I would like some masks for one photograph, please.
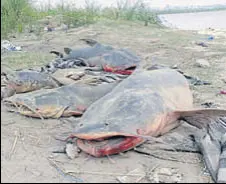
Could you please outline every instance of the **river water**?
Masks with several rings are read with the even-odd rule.
[[[159,17],[162,22],[162,24],[168,27],[180,29],[185,30],[198,30],[210,28],[219,29],[226,29],[226,10],[221,10],[223,11],[202,12],[192,13],[169,14],[159,15]]]
[[[221,29],[226,29],[226,10],[221,11],[203,12],[191,13],[169,14],[159,15],[159,17],[162,22],[162,24],[168,27],[181,29],[186,30],[200,30],[208,28]],[[81,8],[85,6],[86,2],[97,2],[93,5],[104,7],[115,7],[117,4],[117,2],[121,2],[128,1],[132,5],[138,0],[30,0],[35,7],[43,8],[48,6],[53,7],[64,4],[65,6],[70,5],[70,7],[74,7]],[[171,6],[177,6],[178,8],[186,6],[197,6],[195,5],[201,6],[219,4],[226,5],[226,0],[187,0],[170,0],[166,1],[162,0],[143,0],[147,6],[154,8],[158,8],[163,9],[170,5]]]

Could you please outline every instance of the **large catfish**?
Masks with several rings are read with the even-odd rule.
[[[22,94],[17,94],[11,97],[3,99],[3,102],[8,108],[9,111],[15,111],[23,115],[32,117],[43,118],[56,118],[74,116],[81,116],[90,105],[97,100],[112,90],[118,83],[119,81],[107,84],[100,84],[96,86],[85,84],[74,83],[64,86],[58,88],[50,89],[43,89],[36,91],[31,92]]]
[[[23,93],[38,90],[43,88],[47,89],[56,88],[62,86],[61,83],[56,80],[56,79],[45,73],[41,73],[33,70],[21,70],[17,71],[14,71],[8,74],[5,74],[5,78],[4,80],[6,86],[1,89],[1,99],[12,96],[13,95],[17,93]]]
[[[101,67],[104,71],[109,72],[121,74],[130,75],[138,65],[140,62],[140,58],[127,49],[117,49],[110,46],[104,45],[94,41],[94,44],[91,44],[91,47],[87,47],[78,49],[64,48],[64,50],[66,54],[65,57],[62,53],[55,51],[51,51],[51,53],[53,53],[61,57],[65,61],[72,61],[78,59],[82,60],[83,65],[91,67]],[[75,66],[77,62],[74,62]],[[78,62],[77,63],[81,64],[82,63]]]
[[[198,109],[193,107],[193,97],[187,81],[185,77],[174,69],[153,69],[149,70],[137,69],[133,74],[123,81],[109,93],[91,105],[83,115],[80,123],[71,137],[77,138],[77,144],[80,149],[96,157],[99,157],[118,153],[129,150],[145,142],[150,136],[155,137],[161,136],[180,125],[181,118],[205,133],[195,137],[196,138],[208,168],[215,181],[218,181],[217,175],[221,176],[220,181],[226,181],[225,168],[226,168],[225,155],[225,141],[222,142],[226,132],[226,109]]]

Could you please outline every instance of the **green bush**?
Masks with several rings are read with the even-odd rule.
[[[115,19],[119,19],[133,21],[139,20],[137,21],[143,21],[145,24],[146,25],[149,23],[157,23],[156,19],[157,15],[150,10],[143,2],[142,0],[138,0],[136,1],[132,4],[130,4],[128,0],[118,0],[116,8],[107,8],[103,9],[102,13],[104,17],[112,18]]]
[[[94,0],[85,0],[85,7],[82,9],[73,9],[68,5],[63,4],[55,8],[48,7],[44,7],[43,6],[41,10],[37,10],[30,5],[28,0],[3,0],[1,6],[1,38],[5,38],[9,33],[16,32],[20,33],[27,29],[31,30],[32,26],[38,25],[42,29],[38,24],[36,20],[41,20],[47,16],[57,17],[59,14],[61,18],[59,22],[67,24],[70,28],[70,26],[76,27],[88,24],[94,23],[101,19],[112,19],[119,20],[117,19],[133,21],[135,20],[142,21],[147,25],[149,23],[156,23],[156,17],[158,17],[142,3],[142,0],[138,0],[134,3],[130,4],[128,0],[118,0],[116,7],[105,8],[101,8],[101,6],[96,4]]]
[[[26,24],[28,24],[32,22],[37,19],[37,14],[33,8],[32,8],[28,2],[28,0],[2,0],[1,7],[1,38],[4,37],[6,37],[8,33],[15,32],[13,31],[22,32],[24,29]]]

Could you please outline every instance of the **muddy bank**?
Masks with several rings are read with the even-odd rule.
[[[163,151],[158,150],[151,156],[143,155],[133,151],[127,152],[121,155],[116,155],[104,158],[94,158],[82,153],[76,158],[71,160],[65,154],[59,153],[53,153],[53,151],[62,151],[66,143],[54,139],[57,137],[67,137],[69,134],[79,122],[79,118],[74,118],[69,121],[53,120],[48,120],[44,121],[37,119],[28,118],[7,112],[3,107],[1,110],[2,119],[1,117],[1,155],[2,167],[1,165],[2,182],[85,182],[118,182],[117,178],[126,175],[132,171],[137,173],[137,177],[133,177],[132,180],[136,181],[149,183],[156,178],[164,182],[170,181],[179,175],[179,182],[212,182],[212,181],[203,163],[201,155],[196,153],[187,153]],[[33,39],[33,37],[19,37],[11,41],[17,45],[21,45],[24,52],[18,53],[10,52],[2,58],[2,63],[7,63],[13,68],[25,68],[29,66],[34,66],[46,64],[52,59],[49,51],[53,49],[63,51],[64,47],[80,48],[85,44],[79,41],[80,38],[91,38],[118,48],[122,47],[129,49],[138,55],[149,64],[156,63],[170,66],[177,65],[182,71],[212,83],[208,85],[193,86],[192,89],[195,105],[199,107],[205,104],[220,108],[226,108],[226,95],[219,95],[219,91],[225,88],[226,64],[226,54],[225,49],[226,37],[219,36],[214,32],[210,32],[215,38],[210,41],[204,40],[208,47],[204,47],[194,44],[202,39],[204,35],[197,32],[189,31],[173,30],[159,27],[155,25],[150,25],[144,28],[143,23],[109,21],[75,29],[71,29],[66,33],[62,31],[58,31],[46,33],[39,39]],[[209,66],[205,67],[200,67],[195,64],[200,59],[208,60]],[[157,177],[162,170],[170,175],[163,179]]]

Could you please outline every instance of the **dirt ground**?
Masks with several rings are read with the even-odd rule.
[[[73,183],[78,182],[122,182],[123,178],[119,181],[118,177],[126,175],[125,181],[130,182],[200,182],[212,182],[212,181],[203,163],[201,154],[195,153],[184,153],[178,152],[173,156],[179,159],[174,161],[161,159],[151,156],[140,154],[132,150],[120,155],[116,155],[104,158],[94,158],[82,152],[76,159],[69,159],[66,154],[52,152],[58,150],[63,150],[65,143],[61,141],[56,140],[55,137],[62,137],[66,138],[72,132],[75,125],[79,122],[79,118],[70,118],[71,121],[55,120],[44,120],[27,118],[14,113],[8,113],[2,104],[1,117],[1,182],[69,182]],[[78,40],[81,38],[92,38],[104,44],[108,44],[116,47],[127,48],[141,57],[149,64],[158,63],[170,66],[177,65],[182,71],[206,81],[211,82],[211,85],[191,86],[194,96],[194,106],[200,107],[202,103],[212,103],[213,107],[222,108],[226,108],[226,95],[218,95],[219,91],[226,88],[226,83],[224,81],[226,74],[226,37],[224,37],[226,31],[212,31],[211,33],[215,38],[210,41],[207,40],[208,36],[197,32],[187,31],[172,30],[154,25],[144,27],[141,23],[104,21],[93,25],[72,29],[66,33],[62,31],[56,31],[44,34],[38,37],[33,34],[28,34],[9,40],[16,44],[22,46],[24,52],[14,52],[2,54],[1,64],[7,63],[11,68],[22,68],[34,66],[40,66],[48,62],[55,57],[48,53],[51,50],[56,50],[63,51],[64,47],[78,48],[86,45]],[[204,59],[208,61],[210,65],[209,67],[197,67],[195,64],[197,59]],[[162,179],[156,176],[162,169],[172,172]],[[209,47],[204,47],[194,44],[201,41],[205,42]],[[162,154],[168,156],[173,153],[162,150]],[[173,169],[176,170],[174,174]]]

